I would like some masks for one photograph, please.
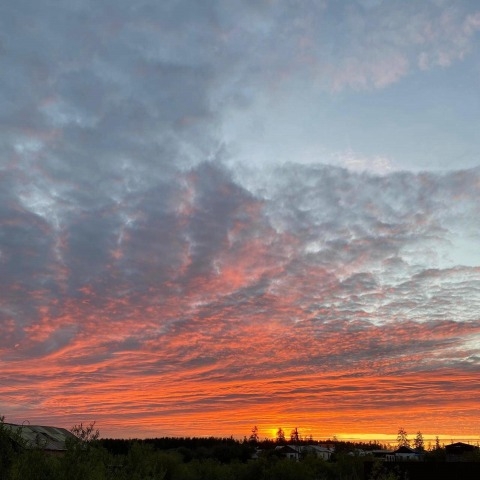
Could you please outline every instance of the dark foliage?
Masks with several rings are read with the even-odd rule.
[[[438,448],[426,454],[425,461],[407,471],[407,462],[398,471],[394,469],[395,465],[377,464],[368,451],[381,449],[386,446],[374,442],[362,443],[340,442],[336,440],[323,442],[335,447],[335,454],[329,462],[307,453],[298,461],[283,458],[275,448],[279,446],[277,441],[268,440],[252,442],[248,439],[240,442],[232,438],[174,438],[170,437],[146,439],[98,439],[99,434],[93,423],[88,426],[79,425],[72,428],[76,436],[67,443],[67,450],[61,455],[50,455],[40,448],[23,445],[21,439],[0,420],[0,480],[7,480],[167,480],[249,480],[257,477],[266,480],[341,480],[393,480],[407,472],[412,480],[417,473],[434,472],[439,475],[445,470],[445,450]],[[319,444],[317,442],[298,439],[298,445]],[[467,475],[470,470],[477,471],[475,466],[469,467],[466,463],[462,467]],[[480,460],[472,455],[468,459],[473,466],[473,460]]]

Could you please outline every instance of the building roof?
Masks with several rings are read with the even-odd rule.
[[[401,446],[396,450],[392,453],[399,454],[417,454],[418,452],[414,449],[410,447],[404,445],[402,446]]]
[[[296,454],[300,453],[300,451],[297,446],[291,445],[285,445],[283,446],[279,446],[275,448],[276,451],[283,454],[293,453]]]
[[[447,453],[454,453],[452,454],[459,453],[470,452],[478,450],[477,446],[461,442],[457,442],[445,446],[445,449]]]
[[[312,450],[317,452],[318,453],[326,453],[331,454],[333,451],[334,450],[320,445],[308,445],[304,447],[307,450]]]
[[[393,454],[394,453],[393,450],[379,449],[372,449],[374,450],[369,450],[368,453],[376,457],[383,457],[389,454]]]
[[[24,425],[9,424],[5,423],[6,426],[11,428],[12,432],[19,435],[27,448],[40,448],[44,450],[57,451],[62,451],[66,450],[66,440],[69,438],[76,438],[71,432],[63,428],[48,426],[40,426],[24,424]]]

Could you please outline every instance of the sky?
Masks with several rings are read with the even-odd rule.
[[[231,436],[242,439],[257,424],[261,437],[273,437],[278,427],[316,438],[378,438],[395,434],[402,425],[413,438],[418,429],[426,436],[480,438],[480,92],[480,4],[464,0],[242,0],[4,0],[0,6],[0,413],[9,422],[67,427],[95,421],[102,437]]]

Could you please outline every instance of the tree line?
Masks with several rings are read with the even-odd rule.
[[[138,439],[101,439],[93,424],[74,426],[71,430],[75,437],[67,441],[66,450],[62,455],[50,455],[44,452],[40,446],[22,445],[22,440],[17,431],[0,421],[0,479],[5,480],[210,480],[250,480],[256,478],[267,480],[297,480],[336,479],[351,480],[361,478],[362,466],[358,459],[346,457],[334,463],[329,463],[313,457],[304,458],[301,462],[294,462],[275,454],[275,448],[266,449],[264,454],[253,461],[252,457],[258,448],[251,443],[239,441],[232,438],[182,438]]]
[[[419,430],[416,434],[415,438],[411,440],[404,426],[398,428],[396,443],[397,448],[404,446],[413,448],[419,451],[434,450],[440,450],[443,448],[440,442],[439,436],[436,436],[433,446],[430,441],[426,447],[423,433]],[[289,438],[286,434],[283,428],[279,427],[277,430],[274,441],[278,444],[285,444],[289,442],[294,444],[303,443],[323,443],[334,444],[345,443],[347,444],[352,442],[339,442],[337,438],[329,439],[322,442],[314,440],[312,435],[306,436],[302,436],[297,426],[291,430]],[[257,426],[253,426],[250,435],[244,437],[244,442],[256,443],[260,442],[259,430]],[[361,442],[356,442],[357,445],[361,444],[368,447],[387,449],[391,447],[391,445],[377,441],[367,443]],[[268,442],[271,439],[264,439]]]
[[[266,480],[355,480],[382,480],[396,478],[389,472],[373,468],[364,478],[364,465],[374,459],[368,452],[387,447],[377,442],[345,442],[334,439],[329,441],[334,447],[334,453],[329,461],[305,453],[299,462],[283,458],[280,449],[276,448],[286,437],[278,434],[276,439],[258,439],[258,428],[253,428],[250,436],[241,441],[232,438],[171,437],[144,439],[122,439],[100,438],[100,433],[93,423],[89,425],[75,425],[70,431],[75,435],[66,442],[66,451],[61,455],[50,455],[45,453],[40,446],[22,445],[22,440],[17,431],[13,431],[0,416],[0,479],[5,480],[216,480],[250,480],[257,477]],[[438,445],[438,449],[426,453],[426,461],[444,461],[444,449]],[[289,437],[301,443],[320,443],[301,436],[296,427]],[[409,440],[405,429],[401,428],[397,440],[407,444]],[[365,451],[366,455],[359,455],[358,451]]]

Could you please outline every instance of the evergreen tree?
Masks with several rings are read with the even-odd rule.
[[[297,427],[295,427],[291,432],[290,438],[292,442],[297,443],[300,441],[300,435]]]
[[[414,440],[414,447],[419,450],[422,451],[424,451],[424,440],[421,431],[418,431]]]
[[[403,427],[400,427],[398,431],[397,438],[397,444],[399,448],[403,446],[407,446],[407,448],[410,444],[410,440],[408,439],[408,435],[406,431]]]
[[[257,443],[259,440],[258,429],[259,428],[255,425],[252,430],[249,439],[249,441],[253,443]]]

